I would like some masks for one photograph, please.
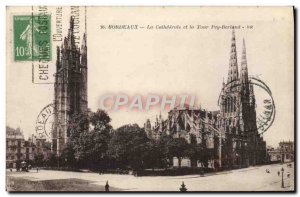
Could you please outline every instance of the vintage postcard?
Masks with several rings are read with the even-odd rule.
[[[175,192],[286,191],[295,191],[295,174],[294,102],[294,7],[134,7],[64,6],[8,6],[6,12],[6,90],[6,170],[6,191],[11,192],[138,192]]]

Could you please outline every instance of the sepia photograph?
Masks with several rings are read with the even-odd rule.
[[[6,6],[6,158],[5,179],[7,192],[208,192],[295,192],[296,167],[295,150],[295,63],[294,50],[295,46],[294,25],[295,11],[293,6],[214,6],[148,6],[49,6]]]

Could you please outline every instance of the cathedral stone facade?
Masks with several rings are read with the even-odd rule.
[[[83,35],[83,39],[81,48],[78,47],[75,42],[74,31],[74,20],[71,16],[70,23],[70,27],[68,31],[68,36],[64,38],[63,42],[61,47],[57,47],[57,56],[55,80],[54,89],[55,94],[54,105],[54,121],[52,133],[52,151],[58,155],[60,155],[64,145],[67,141],[70,134],[68,131],[68,124],[71,117],[77,114],[82,113],[87,113],[87,55],[86,34]]]
[[[207,151],[211,150],[211,152],[218,153],[213,156],[209,162],[211,167],[222,167],[235,168],[246,167],[250,165],[255,165],[264,163],[266,158],[266,144],[262,137],[258,132],[256,121],[255,97],[253,87],[248,77],[245,40],[243,40],[242,58],[239,74],[235,35],[234,29],[232,33],[228,76],[227,83],[223,82],[221,93],[218,100],[218,104],[221,110],[215,111],[208,111],[196,108],[190,108],[189,106],[177,107],[170,111],[166,120],[162,119],[161,115],[156,120],[153,126],[148,119],[144,126],[148,137],[158,139],[164,134],[171,135],[176,138],[183,137],[190,143],[194,140],[205,147]],[[189,166],[197,165],[198,162],[188,161]]]

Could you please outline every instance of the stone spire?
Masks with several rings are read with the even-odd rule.
[[[68,31],[68,35],[67,39],[68,41],[67,46],[69,49],[76,48],[74,34],[74,19],[71,15],[70,22],[70,27]]]
[[[81,49],[81,63],[83,66],[87,66],[87,46],[86,33],[84,33],[83,38]]]
[[[82,91],[82,102],[81,107],[82,105],[81,112],[86,112],[88,111],[87,104],[87,78],[88,74],[87,69],[87,40],[86,33],[84,33],[83,38],[81,49],[81,57],[80,61],[81,65],[82,83],[82,87],[81,93]]]
[[[248,72],[247,65],[246,50],[245,40],[243,38],[243,49],[242,53],[241,68],[241,73],[240,77],[241,83],[246,84],[248,83]]]
[[[250,92],[249,87],[248,70],[247,66],[246,49],[245,41],[243,38],[243,48],[242,52],[241,69],[240,80],[241,86],[241,90],[244,96],[250,95],[249,94]]]
[[[227,83],[229,83],[233,81],[237,81],[239,77],[238,72],[237,56],[236,47],[235,33],[234,28],[232,32],[231,47],[230,56],[229,67]]]
[[[86,52],[84,53],[86,53],[87,45],[86,37],[86,33],[84,33],[83,38],[81,49],[82,49],[82,53]]]

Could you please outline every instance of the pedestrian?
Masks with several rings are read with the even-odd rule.
[[[109,192],[109,185],[107,180],[105,187],[105,191],[108,192]]]

